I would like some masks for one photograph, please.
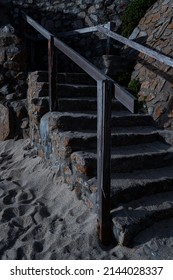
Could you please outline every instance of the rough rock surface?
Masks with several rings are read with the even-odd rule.
[[[162,126],[166,129],[173,129],[173,106],[172,83],[173,69],[165,64],[159,62],[152,58],[150,58],[143,54],[139,54],[137,63],[135,67],[134,71],[132,75],[132,79],[139,79],[141,86],[139,94],[139,100],[146,102],[149,114]],[[149,47],[171,58],[173,57],[173,39],[172,35],[173,29],[173,16],[172,1],[166,0],[159,0],[149,9],[145,16],[141,19],[137,28],[136,28],[131,36],[131,38],[144,43]]]
[[[10,134],[10,121],[9,112],[8,108],[1,104],[0,105],[0,141],[2,141],[8,138],[9,134]]]
[[[1,108],[4,108],[0,111],[1,117],[1,122],[2,123],[0,140],[4,140],[8,137],[25,137],[25,133],[28,127],[27,120],[27,114],[26,91],[26,50],[21,40],[17,34],[14,28],[10,23],[8,8],[1,2],[0,5],[0,104]]]

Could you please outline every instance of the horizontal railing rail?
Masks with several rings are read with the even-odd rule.
[[[63,37],[67,37],[71,36],[84,34],[94,32],[98,32],[98,30],[99,32],[98,27],[101,27],[99,26],[109,29],[110,27],[111,22],[109,22],[103,25],[100,25],[89,27],[78,29],[70,31],[61,32],[57,34],[57,36],[58,38]]]
[[[172,67],[173,67],[173,59],[156,51],[142,45],[138,43],[124,37],[116,33],[101,26],[97,26],[98,30],[103,33],[107,36],[116,40],[117,41],[122,43],[142,53],[146,54],[146,55],[155,59],[160,62]]]

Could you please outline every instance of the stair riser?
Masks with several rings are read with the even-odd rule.
[[[65,131],[70,130],[72,131],[77,130],[87,130],[91,129],[92,130],[96,130],[97,126],[97,117],[94,115],[89,115],[87,116],[63,116],[59,117],[59,123],[61,124],[61,128]],[[112,117],[112,127],[116,127],[115,126],[119,127],[126,126],[126,127],[133,126],[148,125],[148,121],[147,123],[148,118],[142,117],[135,117],[132,115],[129,116],[125,118],[123,117]]]
[[[117,225],[115,220],[113,228],[113,233],[115,238],[120,245],[127,246],[131,243],[133,238],[141,231],[148,227],[152,226],[155,223],[164,219],[171,218],[173,214],[173,210],[171,207],[170,209],[160,210],[156,212],[157,211],[153,211],[153,216],[152,214],[145,218],[146,219],[141,219],[140,223],[137,223],[129,227],[127,227],[123,229],[119,229],[119,222]]]
[[[138,115],[130,115],[128,116],[113,117],[112,120],[112,127],[120,127],[141,126],[147,126],[149,123],[150,125],[152,124],[152,120],[150,116]]]
[[[62,97],[70,97],[68,98],[77,97],[96,97],[97,92],[96,87],[78,87],[71,87],[63,85],[58,85],[57,88],[57,96]]]
[[[124,134],[122,134],[112,136],[112,147],[122,146],[133,145],[145,143],[151,143],[160,139],[159,135],[157,134],[142,134],[144,135],[138,134],[130,134],[128,135]]]
[[[88,111],[97,111],[97,100],[77,100],[74,99],[74,100],[70,98],[65,98],[67,99],[59,99],[58,101],[59,105],[59,109],[62,111],[68,112],[73,111],[79,111],[79,108],[81,112]],[[118,111],[125,110],[126,110],[124,106],[121,103],[117,102],[112,102],[112,110]]]
[[[81,112],[88,111],[96,111],[97,109],[97,105],[96,101],[91,101],[83,100],[85,101],[79,100],[74,100],[74,101],[70,99],[62,100],[60,98],[59,103],[59,107],[61,111],[69,112],[72,111],[78,111],[80,110]]]
[[[112,135],[111,139],[112,143],[112,147],[117,147],[122,146],[139,144],[146,143],[151,143],[157,140],[160,137],[156,134],[150,135]],[[71,147],[72,151],[83,150],[93,149],[97,147],[97,137],[95,134],[95,136],[83,138],[74,137],[74,138],[69,139],[68,144]]]
[[[96,121],[97,121],[95,116],[88,117],[84,117],[80,116],[80,117],[61,116],[60,118],[59,116],[58,125],[59,129],[63,130],[64,131],[68,131],[85,130],[87,129],[96,130]]]
[[[116,208],[118,204],[126,203],[143,197],[144,196],[148,196],[153,194],[162,192],[173,191],[173,178],[165,178],[157,181],[147,182],[143,184],[140,185],[134,184],[133,187],[128,188],[122,191],[117,192],[119,191],[113,193],[113,189],[112,191],[111,196],[111,209],[112,209]]]
[[[142,155],[137,155],[126,157],[116,158],[112,159],[111,164],[112,162],[112,172],[118,172],[116,173],[127,172],[132,172],[133,170],[137,170],[148,169],[157,168],[172,165],[173,163],[173,154],[168,154],[170,155],[164,154],[146,154]]]
[[[172,165],[173,165],[173,154],[166,155],[158,154],[151,155],[145,154],[147,155],[135,156],[127,157],[115,158],[111,159],[111,171],[114,172],[119,173],[132,172],[136,170],[139,170],[157,168]],[[82,165],[83,167],[86,166],[86,170],[92,170],[92,176],[96,176],[97,172],[96,167],[97,169],[97,159],[95,158],[83,159],[81,159]],[[80,161],[78,161],[78,166],[80,166]],[[88,173],[88,176],[90,176],[90,173]]]
[[[82,73],[78,73],[74,74],[68,73],[67,74],[63,73],[59,73],[57,76],[57,81],[58,83],[69,84],[74,84],[91,85],[95,85],[96,83],[96,81],[87,75]]]

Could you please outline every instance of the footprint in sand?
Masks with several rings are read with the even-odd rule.
[[[46,218],[50,216],[50,214],[46,206],[44,205],[43,204],[39,210],[39,213],[42,218]]]
[[[13,189],[8,191],[8,195],[7,195],[3,198],[3,202],[5,205],[9,205],[14,203],[16,194],[17,194],[17,191]]]
[[[32,208],[28,205],[23,204],[18,207],[11,207],[7,208],[2,211],[2,222],[6,222],[11,220],[12,218],[17,217],[18,217],[26,215],[28,216],[32,214],[33,211]]]
[[[7,208],[3,211],[2,216],[2,222],[6,222],[9,221],[16,216],[15,209],[16,208]]]
[[[35,198],[33,193],[29,190],[24,190],[26,191],[20,190],[16,197],[16,202],[24,204],[28,204],[32,202],[34,199]]]
[[[33,249],[34,251],[39,253],[43,251],[43,242],[41,241],[35,241],[33,244]]]
[[[2,198],[4,196],[5,192],[0,186],[0,198]]]
[[[5,153],[1,153],[0,158],[0,164],[2,164],[4,162],[12,159],[13,155],[11,154],[8,155],[8,153],[4,152]]]
[[[87,213],[89,211],[85,211],[85,212],[81,214],[81,215],[76,218],[76,222],[80,224],[81,223],[86,219]]]

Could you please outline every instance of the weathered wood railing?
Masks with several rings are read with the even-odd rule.
[[[49,32],[29,16],[22,12],[22,18],[43,36],[48,40],[48,65],[49,85],[50,111],[57,110],[57,105],[55,104],[58,93],[56,91],[56,64],[55,47],[62,52],[74,62],[97,82],[97,173],[98,195],[98,229],[100,241],[104,244],[108,244],[111,239],[111,230],[110,207],[110,189],[111,167],[111,102],[113,94],[117,100],[118,100],[129,109],[133,113],[137,111],[137,100],[129,93],[110,78],[105,75],[78,53],[68,46],[62,41]],[[84,32],[98,31],[98,27],[92,27],[94,28],[85,29]]]

